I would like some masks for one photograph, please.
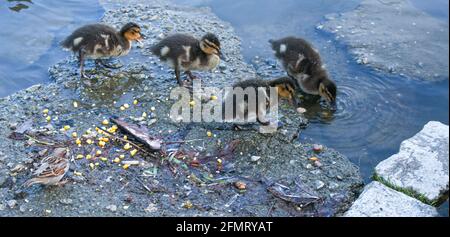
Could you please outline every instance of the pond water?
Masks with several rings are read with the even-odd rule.
[[[373,71],[367,67],[354,63],[344,46],[333,40],[333,36],[322,33],[315,29],[316,24],[324,20],[323,16],[329,13],[349,11],[356,7],[361,0],[321,0],[317,1],[301,0],[250,0],[240,1],[218,0],[173,0],[177,3],[194,6],[208,6],[222,19],[231,23],[242,40],[242,48],[245,59],[250,63],[256,58],[273,58],[273,54],[267,42],[270,38],[278,38],[289,35],[296,35],[310,40],[320,52],[333,79],[337,82],[339,92],[336,111],[332,111],[315,103],[308,103],[303,106],[308,110],[307,115],[312,123],[301,134],[300,139],[324,144],[337,150],[345,155],[360,167],[364,180],[369,181],[375,165],[398,151],[401,141],[412,136],[420,130],[427,121],[434,120],[449,124],[449,84],[448,77],[438,82],[429,82],[418,79],[401,77]],[[47,70],[49,66],[66,57],[67,53],[60,50],[57,43],[79,25],[99,21],[104,9],[95,1],[77,0],[66,1],[48,0],[0,0],[0,27],[3,31],[0,38],[0,98],[34,84],[49,81]],[[444,0],[421,1],[413,0],[415,6],[448,24],[448,1]],[[448,202],[440,208],[441,214],[448,216]]]

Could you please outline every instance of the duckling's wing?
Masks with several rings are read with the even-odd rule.
[[[183,34],[174,34],[163,39],[155,45],[151,47],[151,52],[162,59],[170,58],[174,58],[179,56],[185,53],[183,46],[193,47],[198,45],[198,40],[191,36]]]
[[[116,30],[109,26],[101,24],[92,24],[90,25],[83,26],[77,29],[63,41],[61,42],[61,46],[67,49],[69,49],[75,52],[79,50],[82,47],[90,46],[91,50],[95,45],[95,44],[101,41],[102,35],[107,36],[112,39],[116,37]]]

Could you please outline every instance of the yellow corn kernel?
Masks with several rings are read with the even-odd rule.
[[[213,135],[211,131],[207,131],[207,135],[208,137],[212,137],[212,135]]]
[[[94,163],[90,163],[89,165],[91,169],[94,169],[95,167]]]
[[[99,140],[98,145],[103,148],[106,144],[104,141],[100,141]]]
[[[87,156],[86,154],[86,159],[89,160],[93,157],[89,154]]]
[[[124,146],[125,151],[126,150],[129,150],[132,146],[128,143],[127,142]]]
[[[125,157],[126,156],[122,154],[120,155],[119,156],[120,159],[124,159]]]
[[[133,149],[135,150],[130,151],[130,155],[133,156],[138,152],[137,149]]]
[[[113,162],[118,163],[120,162],[120,159],[119,158],[115,158],[113,161]]]
[[[123,138],[125,140],[129,139],[128,138],[127,135],[124,135]]]
[[[49,110],[47,109],[45,109],[41,112],[44,114],[48,114],[49,112]]]
[[[72,135],[72,137],[76,138],[78,136],[76,132],[73,132]]]
[[[105,118],[102,122],[103,125],[108,125],[109,123],[110,122],[106,119]]]
[[[70,126],[68,125],[66,125],[62,128],[66,131],[70,129]]]
[[[108,159],[104,157],[100,157],[100,160],[106,162]]]
[[[91,144],[94,142],[90,139],[88,139],[87,138],[86,143],[90,145]]]
[[[213,95],[209,98],[211,98],[211,100],[217,100],[218,99],[217,96]]]
[[[80,154],[76,156],[76,159],[81,159],[85,157],[81,154]]]
[[[138,104],[138,100],[135,99],[133,102],[134,105],[137,105]]]
[[[76,139],[75,143],[78,145],[81,145],[81,140],[80,139]]]
[[[217,161],[220,165],[223,161],[221,159],[217,159]]]
[[[127,103],[122,106],[126,109],[128,109],[130,107],[129,104],[127,104]]]
[[[310,158],[309,159],[309,160],[313,161],[317,161],[320,160],[316,157],[312,157]]]
[[[101,150],[97,150],[96,153],[97,156],[99,156],[103,153],[102,152]]]
[[[47,122],[50,122],[51,121],[51,117],[49,116],[47,116],[46,119]]]
[[[121,167],[124,169],[128,169],[130,165],[129,164],[125,164]]]
[[[191,101],[190,100],[189,105],[194,106],[195,105],[195,101]]]

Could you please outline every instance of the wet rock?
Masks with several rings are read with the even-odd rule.
[[[439,20],[418,9],[409,0],[364,0],[352,11],[337,15],[318,25],[317,29],[335,34],[337,40],[341,41],[350,46],[349,50],[355,56],[355,60],[361,64],[366,64],[376,69],[408,76],[410,78],[417,78],[431,80],[440,80],[448,78],[449,62],[448,58],[449,44],[448,23]]]
[[[422,130],[411,138],[406,140],[401,143],[399,152],[378,164],[375,169],[376,174],[388,183],[397,187],[404,189],[410,189],[426,197],[430,203],[443,198],[449,192],[449,127],[439,122],[432,121],[426,124]]]
[[[438,216],[436,209],[402,193],[393,190],[378,182],[374,181],[367,185],[361,195],[354,203],[344,216],[349,217],[429,217]]]

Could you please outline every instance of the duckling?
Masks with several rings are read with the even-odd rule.
[[[259,111],[266,109],[267,104],[270,100],[269,93],[270,87],[276,87],[278,97],[290,100],[292,102],[297,103],[295,92],[295,85],[292,79],[288,77],[283,77],[271,80],[255,79],[251,79],[243,81],[236,83],[232,86],[233,89],[237,88],[241,88],[244,90],[247,88],[255,88],[256,96],[256,108],[249,108],[247,102],[248,104],[248,99],[244,99],[243,101],[236,101],[236,96],[232,93],[225,93],[222,107],[223,113],[223,120],[228,121],[238,119],[242,121],[247,117],[247,121],[255,118],[260,124],[264,125],[268,125],[270,123],[267,121],[262,121],[258,116]],[[230,118],[230,116],[225,114],[225,110],[226,104],[233,104],[233,118]],[[266,101],[258,101],[258,93],[262,92]]]
[[[159,57],[161,61],[165,62],[175,70],[175,75],[179,85],[182,87],[183,83],[180,77],[180,70],[183,70],[188,76],[190,80],[195,79],[195,76],[191,72],[191,70],[196,70],[205,71],[212,70],[219,65],[221,57],[223,60],[223,55],[221,51],[221,45],[217,36],[211,33],[207,33],[199,40],[191,36],[183,34],[174,34],[163,39],[158,43],[151,47],[151,52],[155,55]]]
[[[288,74],[288,75],[294,79],[303,92],[314,95],[318,95],[330,102],[334,102],[336,98],[337,89],[336,85],[329,77],[323,66],[320,56],[317,50],[312,47],[312,45],[305,40],[300,38],[291,37],[288,37],[277,40],[270,40],[272,48],[275,52],[275,56],[280,60]]]
[[[92,24],[83,26],[77,29],[63,41],[61,42],[61,46],[66,49],[70,50],[78,55],[80,66],[80,74],[82,78],[86,77],[84,73],[84,63],[85,59],[95,59],[97,63],[110,68],[112,67],[106,64],[101,60],[107,58],[123,56],[128,54],[131,48],[133,41],[141,42],[144,36],[141,32],[141,28],[135,23],[130,22],[124,25],[119,31],[107,25],[101,24]]]

